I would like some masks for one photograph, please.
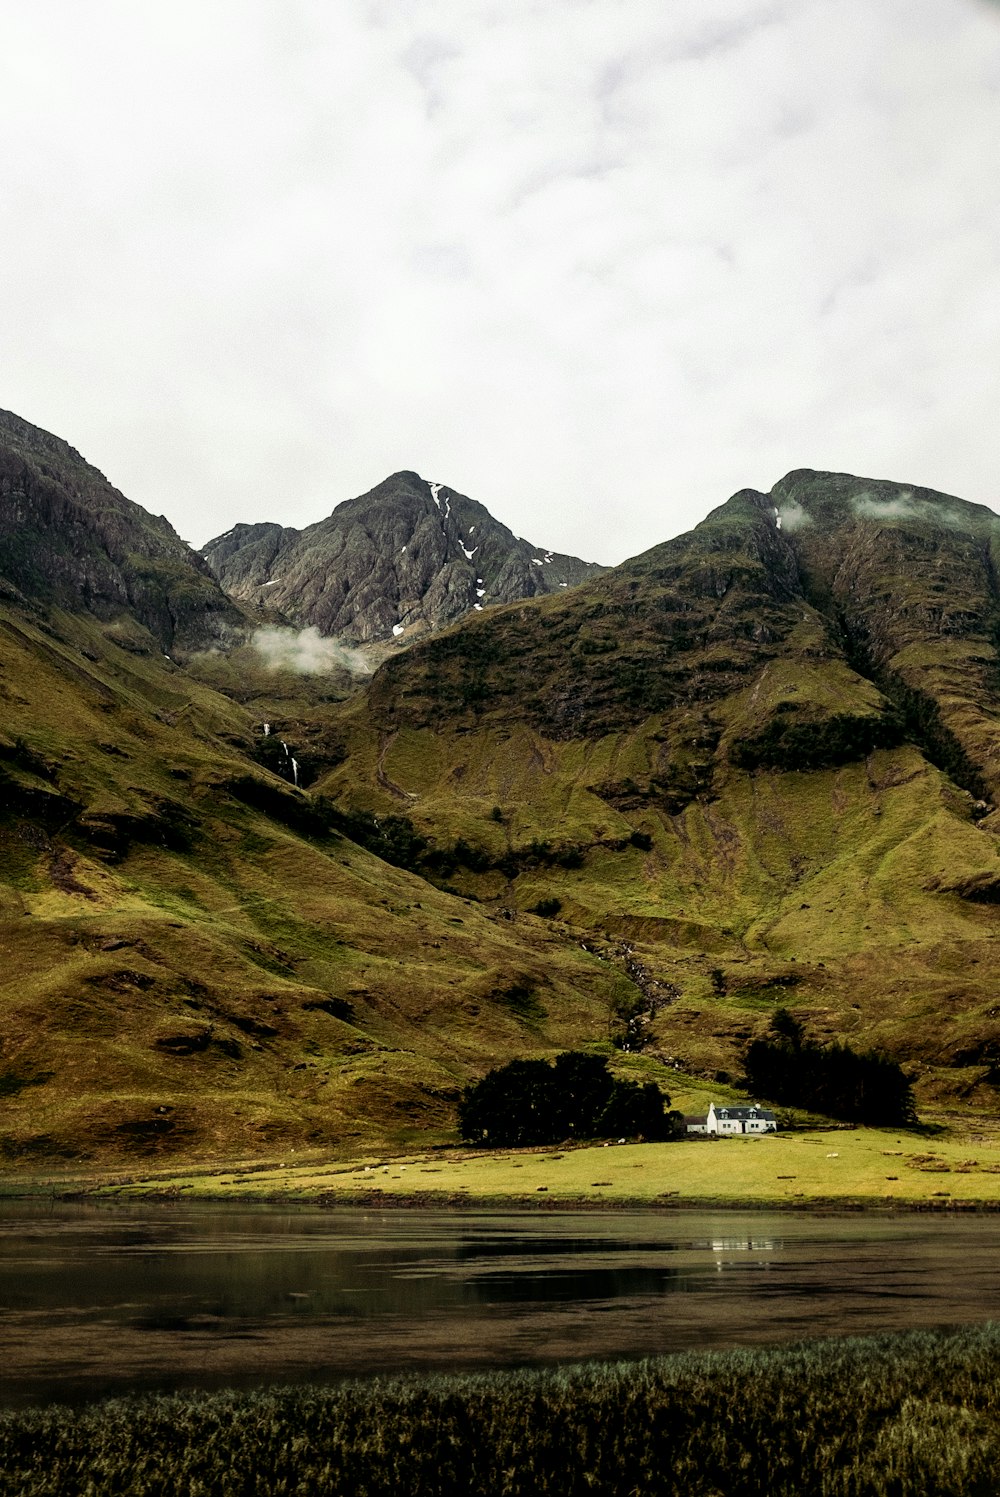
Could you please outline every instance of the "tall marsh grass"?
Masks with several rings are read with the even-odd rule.
[[[0,1414],[0,1493],[10,1497],[134,1497],[410,1497],[545,1497],[868,1497],[988,1497],[1000,1490],[1000,1325],[955,1331],[814,1342],[789,1348],[686,1354],[631,1363],[581,1365],[554,1370],[401,1377],[334,1386],[112,1400],[80,1410],[57,1407]]]

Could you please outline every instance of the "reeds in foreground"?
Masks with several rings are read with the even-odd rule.
[[[456,1493],[466,1497],[633,1497],[863,1497],[991,1497],[1000,1490],[1000,1325],[946,1332],[817,1341],[792,1347],[678,1355],[630,1363],[580,1365],[553,1370],[400,1377],[337,1385],[112,1400],[76,1411],[62,1406],[0,1414],[0,1493],[29,1497],[133,1497],[257,1497],[425,1497]]]

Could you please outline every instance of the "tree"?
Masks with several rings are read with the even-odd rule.
[[[502,1147],[514,1147],[547,1141],[554,1136],[551,1088],[551,1069],[545,1061],[518,1060],[491,1071],[478,1083],[464,1089],[458,1111],[460,1132],[469,1141],[494,1143]]]
[[[752,1042],[745,1055],[746,1085],[753,1094],[783,1105],[799,1106],[839,1119],[877,1125],[900,1125],[915,1120],[911,1084],[899,1064],[877,1052],[857,1052],[842,1042],[826,1046],[806,1039],[801,1023],[785,1009],[778,1009],[773,1017],[769,1036]]]
[[[617,1136],[667,1138],[675,1131],[675,1115],[663,1112],[670,1101],[653,1082],[641,1086],[633,1081],[617,1080],[609,1073],[607,1058],[580,1052],[563,1052],[553,1062],[518,1060],[490,1071],[480,1081],[466,1086],[458,1107],[459,1128],[464,1139],[497,1147],[533,1146],[557,1143],[567,1139]]]
[[[770,1028],[772,1033],[793,1046],[800,1047],[804,1036],[804,1029],[802,1023],[786,1008],[782,1007],[775,1011],[772,1017]]]
[[[555,1137],[593,1137],[599,1121],[606,1111],[616,1088],[623,1084],[616,1082],[609,1072],[607,1058],[582,1052],[565,1052],[556,1057],[549,1084],[553,1100],[552,1120]]]
[[[617,1083],[598,1122],[597,1133],[610,1136],[641,1137],[651,1139],[667,1139],[678,1133],[679,1114],[665,1114],[664,1108],[669,1102],[652,1081],[641,1085],[631,1082]]]

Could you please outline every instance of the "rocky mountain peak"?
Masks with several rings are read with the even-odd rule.
[[[496,604],[561,590],[600,573],[604,568],[518,538],[481,504],[446,485],[406,470],[391,475],[369,492],[340,504],[328,518],[299,531],[274,524],[240,525],[204,546],[202,554],[228,594],[243,603],[272,608],[299,626],[309,625],[360,644],[415,636]]]

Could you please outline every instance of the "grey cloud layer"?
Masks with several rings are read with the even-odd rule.
[[[996,400],[1000,360],[1000,16],[982,0],[671,0],[545,0],[520,8],[479,0],[342,1],[182,0],[167,9],[109,0],[9,0],[0,55],[0,186],[6,381],[1,402],[68,437],[130,494],[200,541],[243,518],[307,523],[399,467],[434,473],[484,501],[520,534],[537,528],[539,512],[560,548],[613,562],[689,525],[728,493],[805,465],[908,478],[988,503],[997,499]]]

